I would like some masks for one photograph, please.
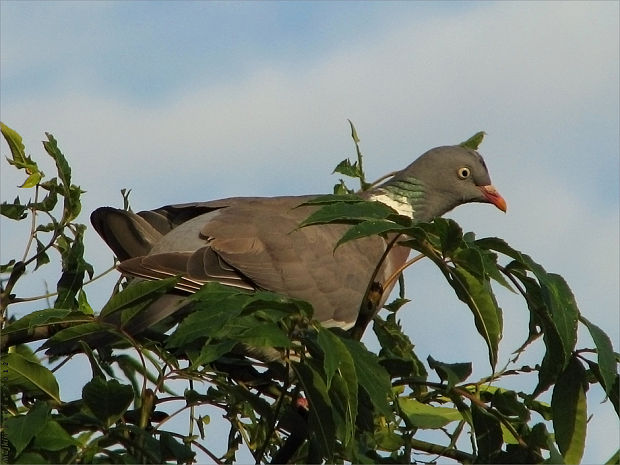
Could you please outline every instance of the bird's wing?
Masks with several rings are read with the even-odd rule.
[[[296,207],[313,196],[298,197],[252,198],[234,198],[221,201],[171,206],[155,211],[160,218],[165,217],[167,222],[151,221],[159,224],[158,230],[164,232],[148,254],[123,261],[119,267],[123,272],[151,279],[181,275],[180,289],[192,292],[206,282],[213,281],[248,289],[265,289],[308,301],[313,305],[316,318],[325,324],[349,328],[354,324],[371,277],[386,248],[386,241],[379,237],[370,237],[349,242],[334,250],[335,245],[349,226],[343,225],[318,225],[297,229],[298,225],[312,212],[314,207]],[[377,274],[376,280],[380,285],[404,262],[409,250],[397,246]],[[383,302],[391,289],[391,285],[384,293]],[[164,223],[171,225],[167,232]]]

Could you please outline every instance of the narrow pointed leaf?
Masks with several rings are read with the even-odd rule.
[[[28,206],[19,203],[19,199],[18,197],[11,203],[3,202],[0,206],[0,214],[10,219],[16,220],[20,220],[26,218]]]
[[[458,363],[446,363],[434,360],[430,355],[426,358],[430,368],[436,371],[442,381],[447,381],[448,387],[452,388],[457,384],[466,380],[472,373],[472,362]]]
[[[400,411],[405,414],[408,421],[411,426],[424,429],[436,429],[441,428],[454,421],[459,421],[463,419],[461,414],[456,408],[438,407],[422,403],[415,399],[403,397],[399,397],[398,400]]]
[[[319,453],[326,462],[331,463],[335,447],[335,426],[332,414],[332,408],[327,391],[327,387],[320,375],[307,364],[294,364],[293,368],[300,382],[308,401],[309,409],[309,417],[308,421],[310,440],[314,439],[319,449]]]
[[[3,423],[5,437],[14,446],[16,455],[19,455],[25,449],[32,439],[44,429],[50,417],[50,406],[44,402],[38,402],[24,415],[14,416],[6,419]]]
[[[468,305],[474,317],[476,328],[487,344],[490,364],[494,368],[496,364],[499,343],[502,333],[502,323],[501,310],[497,304],[489,282],[485,279],[479,278],[475,276],[465,269],[457,265],[451,272],[452,275],[455,279],[450,283],[455,290],[459,298]]]
[[[122,291],[111,297],[101,311],[100,317],[107,317],[113,313],[128,307],[154,295],[160,294],[173,289],[178,280],[175,276],[170,278],[154,281],[142,281],[132,284]]]
[[[39,183],[42,178],[43,173],[42,173],[38,171],[29,175],[28,177],[21,186],[18,187],[22,188],[31,188],[35,186]]]
[[[587,382],[584,368],[574,356],[558,379],[553,391],[551,406],[553,413],[553,423],[555,434],[555,439],[566,463],[580,463],[584,451],[586,434],[587,414],[586,396],[584,387]]]
[[[35,396],[44,395],[60,403],[59,388],[57,381],[53,374],[50,370],[38,363],[28,360],[21,355],[16,353],[9,353],[2,358],[4,368],[8,371],[3,376],[3,384],[13,390],[19,390]]]
[[[361,197],[355,194],[344,193],[346,194],[329,194],[317,196],[316,198],[306,201],[298,206],[323,205],[339,203],[358,203],[364,201]]]
[[[59,148],[56,140],[51,133],[46,133],[48,141],[43,141],[43,145],[46,151],[54,160],[56,164],[60,180],[65,189],[65,196],[68,194],[71,183],[71,169],[66,159]]]
[[[503,441],[503,436],[499,420],[483,409],[474,404],[472,406],[472,418],[474,427],[476,442],[478,449],[478,461],[481,463],[497,463],[497,458],[501,452],[501,448]]]
[[[89,323],[79,324],[59,331],[50,338],[41,346],[40,350],[47,349],[45,354],[50,355],[63,354],[76,350],[79,346],[81,340],[94,345],[96,341],[103,340],[112,333],[116,337],[112,339],[119,338],[120,333],[115,332],[110,325],[95,321]]]
[[[49,451],[58,451],[71,446],[79,446],[80,442],[72,437],[58,422],[53,420],[47,422],[42,430],[35,435],[33,446],[36,449],[41,449]]]
[[[465,141],[460,143],[459,146],[466,148],[471,148],[469,149],[477,150],[482,142],[486,133],[483,131],[479,131]]]
[[[356,223],[361,221],[385,219],[393,215],[397,215],[397,212],[390,207],[382,203],[374,201],[374,202],[341,203],[329,204],[321,208],[313,213],[300,224],[299,227],[305,227],[310,225],[332,223],[336,222],[343,223]]]
[[[610,338],[604,331],[584,317],[580,317],[588,329],[597,349],[599,370],[602,378],[604,380],[603,384],[607,395],[610,396],[615,380],[618,375],[616,358]]]
[[[357,224],[348,229],[342,237],[337,241],[335,248],[349,241],[365,237],[391,232],[397,232],[408,228],[408,226],[401,225],[392,221],[386,220],[368,220]]]
[[[356,144],[360,142],[356,129],[354,125],[350,119],[348,119],[349,125],[350,123],[351,132],[351,136]]]
[[[5,124],[0,122],[0,130],[8,145],[12,155],[14,161],[24,162],[26,158],[25,151],[25,147],[22,140],[21,136],[14,130],[10,128]]]
[[[379,412],[387,417],[392,417],[392,411],[389,405],[388,400],[391,395],[391,385],[389,375],[385,369],[380,364],[377,358],[373,353],[369,352],[361,342],[350,339],[343,338],[342,341],[346,346],[351,354],[354,362],[359,384],[366,392]]]
[[[348,158],[341,161],[335,168],[332,173],[339,173],[351,177],[358,178],[361,176],[361,172],[357,163],[358,162],[352,163]]]

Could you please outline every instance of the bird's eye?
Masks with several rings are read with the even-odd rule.
[[[465,167],[460,167],[457,172],[460,179],[466,179],[470,176],[471,172],[469,168]]]

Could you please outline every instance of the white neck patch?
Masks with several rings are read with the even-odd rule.
[[[398,212],[398,214],[412,218],[413,218],[414,214],[414,210],[412,206],[409,202],[406,197],[402,196],[391,196],[383,193],[371,195],[369,199],[371,200],[380,202],[392,208]]]

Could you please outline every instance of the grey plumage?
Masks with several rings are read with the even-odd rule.
[[[316,318],[324,324],[348,329],[354,325],[370,279],[387,245],[386,239],[376,236],[348,242],[334,251],[334,246],[349,226],[339,224],[317,225],[296,229],[316,208],[312,206],[295,207],[317,196],[292,197],[241,197],[205,202],[166,206],[155,210],[135,213],[107,207],[96,209],[91,216],[92,224],[121,261],[118,267],[122,273],[146,279],[157,279],[178,275],[183,276],[176,289],[181,293],[192,293],[207,282],[214,281],[244,289],[265,289],[308,301],[313,305]],[[457,145],[431,149],[385,183],[363,194],[365,198],[384,202],[417,221],[428,221],[465,202],[488,202],[505,211],[505,202],[492,186],[486,166],[481,156],[475,151]],[[396,246],[390,252],[375,279],[381,286],[406,260],[410,249]],[[137,331],[175,311],[169,303],[161,301]],[[389,294],[393,283],[384,289],[378,307],[382,306]]]

